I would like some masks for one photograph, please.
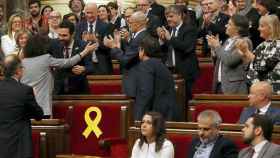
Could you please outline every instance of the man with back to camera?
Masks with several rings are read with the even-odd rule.
[[[252,85],[250,89],[250,94],[248,95],[250,107],[244,108],[240,116],[239,123],[243,124],[249,117],[256,113],[261,115],[265,115],[272,119],[273,124],[278,125],[280,124],[280,109],[278,108],[272,107],[271,99],[272,97],[272,89],[271,85],[267,82],[263,81],[259,82],[257,82]]]
[[[279,158],[280,156],[280,146],[270,142],[271,140],[273,129],[273,124],[269,118],[267,117],[268,116],[256,114],[248,118],[243,129],[242,128],[243,135],[243,139],[245,143],[250,145],[249,147],[242,149],[239,153],[238,158]]]
[[[0,157],[7,158],[32,158],[32,144],[31,123],[30,118],[34,118],[37,120],[43,119],[43,111],[36,101],[34,96],[32,87],[30,87],[19,82],[19,81],[23,74],[24,68],[22,67],[20,59],[15,55],[10,55],[5,57],[4,64],[4,80],[0,80],[0,145]]]
[[[222,120],[220,116],[216,111],[210,110],[205,110],[199,114],[197,118],[198,124],[198,135],[199,137],[192,140],[192,143],[188,153],[188,158],[237,158],[238,153],[236,145],[230,140],[222,136],[219,132],[219,127],[222,122]]]

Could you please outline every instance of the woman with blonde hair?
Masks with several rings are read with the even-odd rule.
[[[25,29],[21,30],[20,30],[15,33],[15,37],[16,45],[17,50],[14,52],[21,60],[23,57],[23,50],[26,45],[28,39],[32,36],[31,32]]]
[[[239,52],[243,57],[246,62],[250,62],[249,69],[248,68],[247,78],[251,84],[260,81],[267,81],[271,83],[273,88],[273,92],[280,93],[280,36],[280,21],[276,15],[266,15],[261,17],[259,24],[260,35],[265,41],[260,44],[253,52],[250,51],[247,44],[243,40],[238,41],[236,47],[240,50]]]
[[[16,42],[14,37],[16,32],[22,29],[23,27],[23,17],[19,14],[14,14],[10,16],[8,23],[8,34],[5,35],[1,37],[1,47],[4,54],[6,56],[16,51]]]

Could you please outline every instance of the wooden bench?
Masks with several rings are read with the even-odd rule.
[[[121,75],[89,75],[91,76],[87,76],[89,82],[90,88],[90,93],[96,95],[104,95],[102,94],[109,96],[108,94],[112,94],[117,95],[123,94],[122,89],[122,80]],[[179,109],[186,109],[185,96],[185,83],[183,78],[179,75],[173,75],[175,82],[176,96],[177,104],[183,107]],[[185,114],[182,110],[182,114],[183,118],[185,118]]]
[[[194,94],[193,99],[194,100],[205,100],[209,101],[213,100],[217,101],[215,100],[234,101],[236,100],[237,101],[241,100],[239,101],[246,100],[244,101],[248,100],[248,95],[233,95],[217,94]],[[273,95],[272,98],[273,101],[280,101],[280,95]]]
[[[191,100],[189,104],[188,109],[186,112],[188,113],[187,116],[188,116],[187,120],[192,122],[196,122],[196,118],[200,112],[201,112],[207,109],[211,109],[217,111],[221,116],[223,120],[223,122],[228,123],[236,123],[239,119],[241,113],[243,109],[249,106],[249,102],[244,100]],[[280,101],[273,101],[272,104],[275,107],[279,107],[280,109]]]
[[[68,152],[69,150],[69,127],[68,125],[64,123],[64,121],[57,119],[44,119],[40,121],[36,121],[32,120],[32,132],[35,132],[40,133],[40,158],[51,158],[55,157],[56,154]]]

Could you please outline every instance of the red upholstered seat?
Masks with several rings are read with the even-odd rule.
[[[191,145],[192,137],[192,135],[175,134],[168,134],[168,136],[169,140],[173,143],[175,152],[175,158],[186,158],[188,154],[188,149]]]
[[[201,112],[208,109],[214,110],[218,112],[221,115],[223,123],[234,123],[238,122],[239,118],[244,106],[240,105],[233,104],[231,105],[225,105],[225,103],[209,104],[205,104],[207,103],[203,104],[195,105],[195,110],[192,117],[192,120],[196,122],[196,119],[200,112]]]
[[[33,157],[36,158],[40,158],[40,132],[38,132],[32,131],[32,139],[33,153]]]
[[[212,93],[212,89],[213,75],[214,68],[213,63],[209,62],[200,62],[199,64],[200,70],[200,74],[198,78],[195,82],[193,86],[192,93],[193,94],[208,93]]]
[[[97,82],[91,81],[93,82],[89,82],[90,92],[92,94],[122,94],[122,88],[121,83],[116,82],[108,83],[104,82],[104,83]]]
[[[120,120],[121,114],[121,105],[106,105],[102,104],[104,105],[78,105],[74,106],[73,111],[72,124],[70,128],[70,136],[71,150],[73,154],[91,155],[100,156],[108,156],[110,155],[109,151],[108,151],[101,149],[98,143],[99,140],[107,138],[119,138],[121,137],[120,130],[121,124]],[[85,121],[84,116],[86,110],[92,106],[98,107],[101,110],[102,116],[101,120],[98,125],[98,126],[101,130],[104,133],[98,138],[92,131],[86,140],[82,133],[84,132],[84,131],[88,126]],[[96,112],[92,112],[90,116],[91,116],[92,120],[94,120],[96,116]]]

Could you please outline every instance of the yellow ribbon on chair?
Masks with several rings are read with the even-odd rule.
[[[98,139],[102,133],[103,133],[99,127],[98,126],[99,123],[101,119],[102,115],[102,113],[100,109],[96,107],[89,107],[86,111],[84,117],[85,121],[87,125],[87,128],[83,131],[82,135],[83,134],[86,139],[87,139],[91,132],[93,132],[96,136]],[[94,120],[92,122],[91,116],[90,118],[90,114],[91,112],[95,112],[96,114],[96,116]]]

